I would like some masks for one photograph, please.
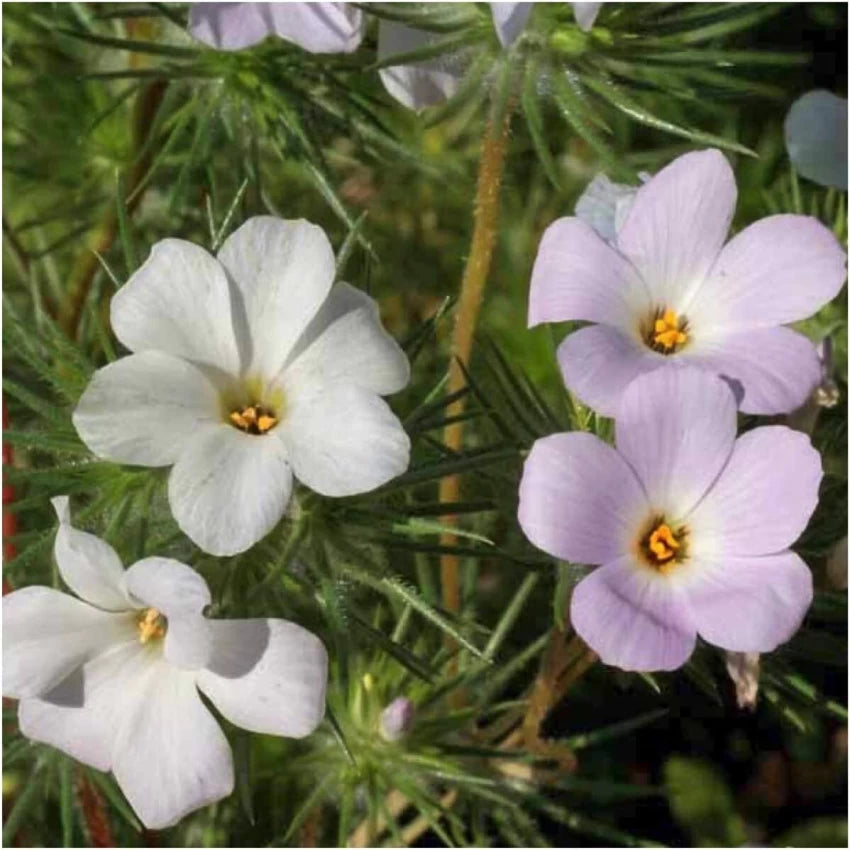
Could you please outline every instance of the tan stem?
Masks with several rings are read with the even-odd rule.
[[[447,390],[450,395],[464,388],[465,380],[461,364],[468,366],[484,288],[488,275],[497,238],[500,206],[500,189],[504,168],[510,120],[510,109],[505,109],[502,115],[488,123],[482,145],[474,212],[474,226],[470,249],[463,275],[451,342],[451,354]],[[459,558],[452,555],[442,555],[440,562],[443,606],[450,611],[459,611],[460,603]],[[458,475],[444,477],[440,482],[439,499],[444,503],[458,501],[460,490]],[[445,426],[444,443],[451,452],[459,452],[462,442],[463,422],[456,422]],[[465,399],[461,398],[448,406],[447,417],[459,416],[465,408]],[[451,546],[456,544],[457,536],[447,533],[441,536],[441,545]],[[455,520],[453,515],[444,518],[447,523]]]

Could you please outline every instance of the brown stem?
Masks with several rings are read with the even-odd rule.
[[[596,661],[597,657],[576,634],[566,641],[565,633],[556,627],[552,630],[548,644],[541,662],[540,669],[533,685],[522,727],[524,744],[527,749],[540,755],[557,760],[563,769],[573,770],[576,764],[574,754],[564,746],[543,739],[540,733],[541,727],[548,713],[565,695],[570,688]]]
[[[78,776],[77,787],[77,795],[89,843],[95,847],[114,847],[115,843],[104,802],[99,792],[81,771]]]
[[[484,287],[486,282],[497,237],[500,206],[500,189],[504,168],[510,120],[510,109],[506,108],[503,114],[488,122],[482,146],[474,211],[474,227],[469,253],[464,271],[452,337],[447,392],[451,394],[464,388],[465,380],[461,365],[468,366]],[[452,555],[443,555],[440,561],[443,606],[450,611],[459,611],[460,605],[459,559]],[[458,452],[462,446],[463,422],[455,422],[445,426],[444,443],[450,452]],[[439,499],[442,503],[459,501],[459,477],[447,476],[440,481]],[[465,399],[461,398],[451,404],[447,410],[447,417],[459,416],[465,408]],[[441,545],[456,545],[457,536],[447,533],[441,536]],[[452,521],[454,516],[446,516],[446,522]]]
[[[117,208],[112,204],[106,212],[94,235],[94,239],[79,258],[72,272],[64,298],[58,312],[58,320],[61,328],[74,340],[76,335],[83,308],[99,265],[96,253],[102,255],[108,251],[114,241],[118,227]],[[168,81],[158,80],[147,85],[139,94],[134,105],[133,118],[133,146],[130,159],[134,162],[126,182],[126,193],[131,199],[127,204],[127,215],[131,214],[141,201],[145,190],[135,191],[150,166],[154,146],[148,144],[150,131],[168,85]]]

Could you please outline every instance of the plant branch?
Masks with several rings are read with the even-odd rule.
[[[500,189],[504,169],[511,112],[510,108],[506,108],[491,118],[486,128],[482,146],[474,211],[474,226],[470,249],[463,275],[455,322],[451,340],[451,357],[446,393],[450,395],[464,388],[465,380],[461,364],[468,367],[484,288],[488,275],[497,238],[500,208]],[[460,606],[459,557],[445,554],[440,560],[443,607],[456,613]],[[458,475],[452,475],[441,479],[439,497],[442,503],[459,502],[460,490]],[[451,453],[461,449],[464,421],[453,421],[444,429],[444,443]],[[446,418],[461,416],[465,406],[465,398],[461,397],[447,407]],[[457,545],[456,535],[447,533],[441,536],[441,545]],[[453,521],[454,516],[447,516],[446,521]]]

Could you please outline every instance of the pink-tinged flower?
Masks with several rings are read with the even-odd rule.
[[[786,117],[784,127],[786,148],[794,168],[804,177],[825,186],[833,186],[846,191],[848,187],[848,100],[825,90],[813,90],[803,95],[793,103]]]
[[[726,377],[735,388],[743,412],[770,414],[790,411],[802,404],[820,379],[820,363],[811,341],[782,325],[810,316],[838,293],[846,277],[846,255],[832,233],[816,219],[797,215],[776,215],[755,222],[724,245],[735,206],[737,189],[731,168],[719,150],[709,150],[682,155],[639,188],[611,244],[577,217],[557,219],[544,233],[532,273],[528,325],[575,319],[595,323],[570,334],[557,351],[565,383],[581,400],[605,415],[614,415],[625,388],[640,374],[690,364]]]
[[[415,712],[414,704],[405,697],[398,697],[385,707],[380,716],[379,731],[382,737],[387,741],[394,742],[399,740],[408,732],[412,725]]]
[[[168,482],[168,501],[179,527],[202,549],[218,556],[243,552],[273,529],[285,512],[292,493],[293,476],[317,493],[338,498],[372,490],[407,469],[410,442],[401,424],[381,396],[401,390],[410,378],[406,355],[382,327],[376,302],[352,286],[335,281],[335,258],[324,230],[303,220],[289,221],[261,215],[248,220],[226,239],[216,257],[186,240],[167,239],[155,244],[148,259],[111,300],[111,324],[116,335],[133,354],[97,370],[74,411],[73,422],[84,443],[99,457],[122,463],[154,467],[173,467]]]
[[[350,53],[357,49],[362,40],[364,29],[364,18],[362,12],[350,4],[342,2],[316,2],[260,3],[245,2],[241,3],[194,3],[190,5],[189,31],[194,38],[216,49],[232,51],[244,49],[259,43],[269,36],[275,36],[294,43],[312,53]]]
[[[467,65],[463,53],[445,55],[413,63],[383,68],[379,72],[383,83],[389,94],[408,108],[420,110],[449,99],[457,92]],[[444,36],[438,33],[417,29],[390,20],[380,20],[378,40],[378,59],[382,61],[396,54],[406,53],[437,44]],[[496,34],[502,46],[508,49],[524,30],[535,3],[494,2],[489,4]],[[584,31],[590,31],[603,3],[571,3],[577,25]]]
[[[234,783],[232,756],[226,737],[200,697],[202,692],[228,721],[251,731],[296,738],[311,734],[324,717],[328,658],[321,640],[300,626],[281,619],[208,620],[202,612],[212,599],[203,578],[188,566],[168,558],[148,557],[124,570],[116,553],[105,541],[71,527],[67,496],[52,500],[60,519],[54,555],[62,578],[77,597],[41,585],[24,588],[3,596],[3,696],[19,699],[18,716],[21,732],[28,738],[51,745],[97,770],[111,772],[143,824],[152,830],[172,825],[188,813],[231,794]]]
[[[789,547],[803,531],[817,503],[822,463],[807,436],[783,426],[759,427],[736,439],[736,403],[727,383],[702,369],[657,370],[637,378],[624,393],[616,420],[616,449],[584,431],[556,434],[536,441],[526,461],[520,486],[519,521],[528,539],[542,550],[573,563],[600,565],[575,586],[570,609],[572,626],[604,662],[628,670],[665,670],[680,667],[693,652],[697,634],[714,645],[737,652],[767,652],[789,639],[798,628],[813,597],[810,569]]]

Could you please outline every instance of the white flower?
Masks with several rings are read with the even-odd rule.
[[[50,745],[99,770],[111,771],[141,821],[152,830],[172,825],[187,813],[231,794],[234,781],[231,753],[225,736],[199,696],[199,689],[230,722],[252,731],[298,738],[310,734],[323,719],[328,656],[320,640],[296,624],[279,619],[207,620],[201,612],[211,602],[207,583],[189,566],[167,558],[144,558],[124,571],[116,553],[106,542],[70,526],[67,496],[52,500],[61,521],[55,544],[55,557],[63,580],[80,598],[47,587],[33,586],[3,596],[3,695],[19,699],[19,725],[24,736]]]
[[[457,92],[466,69],[465,56],[461,53],[443,55],[413,63],[382,68],[379,73],[387,92],[409,109],[421,110],[449,99]],[[436,44],[444,37],[440,34],[410,27],[393,21],[382,19],[379,24],[378,43],[378,59],[382,61],[396,54],[406,53]],[[535,3],[495,2],[489,4],[497,37],[504,48],[509,48],[523,31]],[[577,24],[584,32],[591,29],[603,3],[576,3],[570,3]]]
[[[112,330],[133,353],[97,371],[79,402],[72,419],[83,441],[97,456],[129,464],[172,467],[168,488],[170,507],[180,528],[207,553],[229,555],[248,549],[276,525],[289,503],[293,476],[322,495],[339,497],[370,491],[406,470],[409,459],[409,438],[381,395],[399,391],[409,380],[409,365],[403,352],[381,326],[375,301],[344,282],[332,287],[336,261],[323,229],[306,222],[256,216],[227,238],[216,258],[189,242],[170,238],[157,243],[145,263],[111,301]]]

